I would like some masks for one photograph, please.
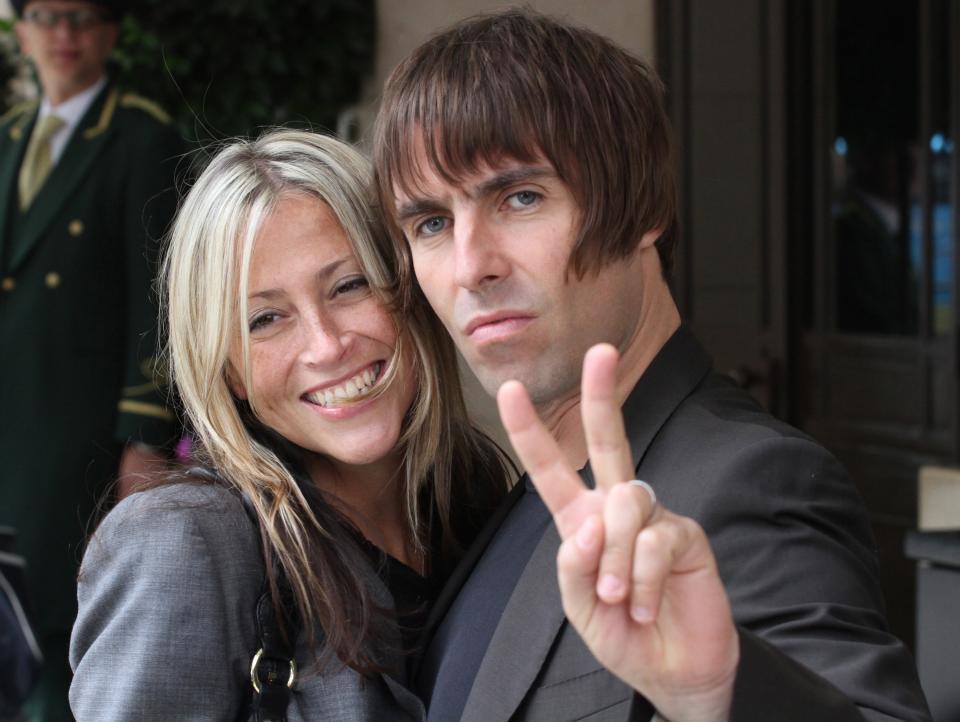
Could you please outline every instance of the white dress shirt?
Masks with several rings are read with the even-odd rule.
[[[68,142],[80,121],[89,108],[95,98],[107,83],[107,77],[103,76],[92,86],[55,107],[52,106],[48,98],[44,97],[41,103],[37,119],[37,125],[46,115],[54,114],[64,121],[64,125],[57,130],[51,137],[51,167],[55,165],[62,156]]]

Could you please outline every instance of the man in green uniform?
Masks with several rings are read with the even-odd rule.
[[[155,464],[173,432],[172,417],[154,370],[156,311],[151,295],[157,244],[175,208],[174,174],[182,147],[167,118],[153,103],[119,90],[107,76],[106,62],[117,40],[122,3],[105,1],[22,0],[12,3],[19,17],[15,27],[21,49],[33,62],[42,91],[40,100],[13,109],[0,122],[0,411],[0,524],[18,528],[18,550],[26,557],[39,634],[46,658],[43,676],[23,713],[26,720],[69,720],[67,646],[75,611],[75,579],[83,540],[95,507],[118,472],[122,480]]]

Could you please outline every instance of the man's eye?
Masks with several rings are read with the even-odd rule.
[[[515,209],[521,209],[530,207],[540,200],[542,194],[529,190],[521,190],[510,195],[507,199],[508,204]]]
[[[428,218],[416,226],[416,230],[417,234],[430,236],[442,232],[446,227],[447,221],[445,218],[438,216]]]

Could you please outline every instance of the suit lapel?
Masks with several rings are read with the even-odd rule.
[[[515,713],[538,676],[564,620],[556,574],[556,557],[560,541],[555,525],[550,523],[545,531],[510,598],[479,669],[467,702],[462,722],[487,722],[491,720],[507,720]],[[710,371],[711,360],[687,328],[682,325],[667,342],[639,381],[623,406],[624,418],[636,471],[659,431],[680,404],[700,383]],[[591,489],[595,484],[589,465],[580,472],[585,482]],[[484,542],[484,548],[500,524],[502,517]],[[475,558],[466,573],[474,567]],[[656,480],[649,481],[656,489]]]
[[[62,156],[53,169],[23,218],[18,236],[10,251],[9,270],[14,271],[26,258],[43,233],[47,230],[60,209],[83,179],[94,161],[106,145],[113,132],[111,122],[118,100],[118,91],[108,85],[93,103],[75,130]]]
[[[479,669],[466,704],[462,722],[488,722],[492,720],[507,720],[514,714],[536,678],[564,620],[556,574],[556,555],[561,541],[552,522],[540,540],[510,598]]]
[[[524,492],[526,476],[523,476],[515,485],[499,505],[444,584],[431,609],[420,638],[421,655],[415,661],[412,679],[417,678],[422,660],[422,652],[428,648],[435,633],[458,594],[497,531]]]
[[[24,111],[20,119],[4,131],[6,137],[0,139],[0,148],[4,149],[0,157],[0,259],[4,258],[6,251],[3,245],[8,240],[9,214],[16,207],[12,204],[18,203],[18,192],[17,183],[18,173],[37,113],[35,106],[32,112]]]
[[[630,442],[635,471],[639,471],[643,459],[660,430],[680,405],[700,384],[709,373],[712,367],[711,359],[687,327],[682,325],[666,343],[640,379],[622,407],[626,431]],[[648,479],[647,481],[656,488],[657,479]]]
[[[422,721],[426,720],[426,713],[424,705],[418,696],[387,674],[381,674],[381,678],[395,702],[408,716],[412,720]]]

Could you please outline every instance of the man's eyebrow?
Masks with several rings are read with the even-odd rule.
[[[433,201],[422,199],[411,199],[405,201],[398,206],[396,214],[396,222],[400,225],[414,217],[426,214],[440,210],[441,206],[437,203]]]
[[[557,173],[551,166],[522,166],[502,170],[472,187],[465,189],[466,195],[472,199],[500,191],[513,185],[533,180],[547,178],[557,178]],[[443,205],[434,200],[422,198],[412,198],[402,202],[397,206],[396,217],[397,223],[401,225],[411,218],[443,210]]]
[[[485,195],[502,190],[513,185],[528,181],[546,178],[557,178],[557,173],[551,166],[520,166],[499,171],[489,178],[481,182],[470,191],[470,195],[474,197]]]

